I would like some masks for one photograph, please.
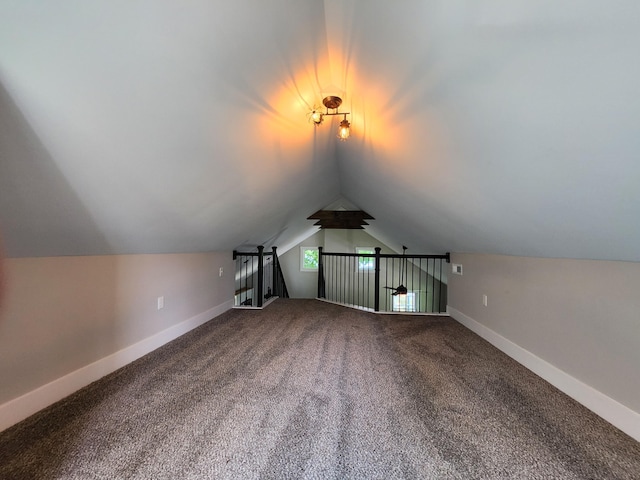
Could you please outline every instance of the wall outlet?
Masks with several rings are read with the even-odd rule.
[[[220,267],[219,270],[219,277],[222,277],[223,275],[223,271],[224,271],[223,267]]]
[[[461,264],[452,264],[452,273],[460,275],[463,275],[463,268]]]
[[[488,296],[485,294],[483,294],[483,298],[482,300],[483,304],[485,307],[488,306]]]
[[[157,298],[157,309],[160,310],[164,308],[164,296],[161,296]]]

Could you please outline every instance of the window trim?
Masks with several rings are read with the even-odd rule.
[[[305,251],[312,250],[318,252],[319,250],[317,246],[300,246],[300,271],[303,272],[317,272],[318,270],[318,265],[314,268],[305,267],[304,264],[305,255]]]
[[[418,311],[417,309],[416,298],[419,294],[419,291],[408,291],[406,295],[401,295],[406,297],[404,310],[399,305],[396,309],[395,302],[400,300],[399,295],[392,295],[392,301],[391,306],[392,312],[409,313],[414,313]],[[412,309],[406,308],[409,307],[408,303],[412,303],[411,304]],[[411,302],[406,302],[411,296]]]
[[[366,267],[361,266],[360,259],[358,256],[357,268],[358,272],[374,272],[375,268],[375,259],[370,257],[369,258],[370,262],[368,262],[368,266]],[[355,254],[375,254],[375,247],[369,247],[355,246]],[[367,250],[367,252],[361,252],[361,250]]]

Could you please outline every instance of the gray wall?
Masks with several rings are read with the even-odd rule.
[[[317,272],[304,272],[300,271],[300,247],[303,246],[315,247],[324,245],[324,231],[320,230],[279,256],[279,260],[288,291],[291,298],[317,298]]]
[[[0,316],[0,405],[198,315],[233,299],[233,261],[231,252],[216,253],[23,258],[4,259],[5,289]],[[164,295],[164,309],[157,310],[157,299]],[[224,276],[219,276],[219,267],[224,267]]]
[[[451,262],[463,264],[463,276],[449,274],[449,306],[578,380],[634,411],[640,413],[640,384],[638,374],[640,367],[640,263],[519,257],[472,254],[453,254]],[[488,296],[488,306],[483,306],[483,294]]]

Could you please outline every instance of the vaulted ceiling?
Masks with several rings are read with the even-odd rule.
[[[640,3],[634,0],[599,1],[505,0],[280,0],[26,1],[0,0],[0,229],[8,256],[26,256],[207,251],[289,243],[315,228],[307,216],[340,200],[373,215],[367,230],[391,245],[408,245],[414,252],[471,252],[640,261],[640,61]],[[338,117],[314,128],[306,115],[327,93],[344,98],[342,110],[351,112],[352,136],[346,143],[336,139]]]

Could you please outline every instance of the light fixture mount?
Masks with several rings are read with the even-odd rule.
[[[323,103],[327,109],[336,109],[342,104],[342,100],[340,97],[336,96],[328,96],[323,99]]]

